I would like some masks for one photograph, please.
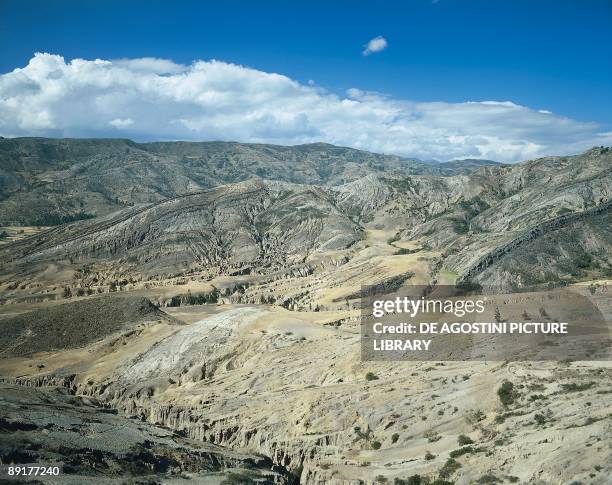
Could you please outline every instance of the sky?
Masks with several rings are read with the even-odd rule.
[[[322,141],[357,148],[426,159],[487,158],[509,162],[546,155],[573,154],[595,145],[612,145],[612,0],[570,1],[433,0],[345,2],[275,2],[226,0],[222,2],[102,1],[62,1],[0,0],[0,136],[117,137],[139,140],[224,140],[292,144]]]

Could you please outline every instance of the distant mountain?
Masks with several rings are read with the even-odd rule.
[[[468,174],[482,167],[504,165],[495,161],[484,159],[474,159],[468,158],[464,159],[452,160],[447,162],[439,163],[438,168],[440,168],[443,175]]]
[[[542,158],[513,165],[487,164],[467,175],[400,175],[393,173],[373,173],[341,185],[318,186],[257,178],[181,195],[73,224],[67,224],[1,247],[0,256],[10,271],[20,275],[42,273],[58,261],[71,267],[87,268],[80,276],[83,286],[108,285],[119,277],[144,281],[188,274],[202,274],[206,278],[236,274],[268,274],[305,264],[312,272],[324,256],[341,262],[358,256],[369,231],[384,230],[395,236],[392,241],[416,241],[439,254],[435,268],[445,268],[461,279],[506,289],[542,284],[563,284],[584,278],[612,274],[612,224],[611,218],[612,150],[595,148],[579,156]]]
[[[249,144],[230,142],[206,142],[200,143],[178,142],[137,143],[122,139],[76,139],[0,138],[0,225],[53,225],[99,216],[140,204],[149,204],[173,197],[231,183],[241,182],[254,177],[311,185],[338,185],[357,180],[370,174],[414,175],[418,174],[447,175],[470,172],[471,168],[462,165],[438,167],[417,160],[378,154],[320,143],[288,147],[262,144]]]

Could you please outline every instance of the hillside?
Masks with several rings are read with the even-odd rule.
[[[527,312],[557,323],[571,311],[585,315],[566,294],[591,303],[609,323],[612,306],[607,288],[612,271],[612,151],[597,147],[577,156],[540,158],[511,166],[467,159],[437,166],[320,144],[297,147],[219,143],[134,143],[123,140],[27,140],[4,141],[3,213],[31,224],[45,218],[50,227],[11,225],[0,249],[0,377],[6,418],[0,420],[0,459],[26,462],[55,459],[65,462],[77,482],[82,474],[95,483],[109,483],[124,475],[137,482],[274,483],[302,484],[378,483],[605,483],[610,469],[606,445],[610,416],[605,396],[611,392],[610,341],[603,328],[594,342],[579,341],[578,346],[592,362],[569,356],[549,335],[537,341],[556,361],[485,361],[478,347],[465,346],[473,361],[458,360],[455,345],[444,348],[455,361],[368,361],[361,358],[360,298],[366,287],[389,288],[463,284],[487,292],[484,320],[520,321]],[[555,300],[547,289],[567,285]]]
[[[422,162],[394,156],[382,155],[320,143],[290,147],[226,142],[207,142],[203,143],[171,142],[141,144],[121,139],[86,139],[0,138],[0,226],[16,225],[49,226],[102,215],[139,204],[157,202],[167,198],[256,177],[302,184],[337,185],[374,173],[391,172],[401,174],[438,173],[438,169]]]
[[[277,271],[319,273],[327,279],[335,264],[359,261],[368,251],[368,241],[377,230],[389,233],[385,251],[395,251],[407,244],[437,253],[428,264],[433,276],[440,270],[453,272],[459,280],[472,280],[487,287],[507,290],[542,284],[560,285],[611,273],[610,190],[612,183],[612,154],[604,149],[594,149],[579,156],[538,159],[513,166],[487,165],[470,174],[456,176],[372,174],[338,186],[321,186],[255,179],[174,197],[81,222],[59,226],[0,247],[0,254],[7,263],[1,280],[6,286],[5,296],[23,293],[15,284],[15,278],[43,278],[59,287],[68,284],[107,292],[113,282],[125,279],[135,286],[157,284],[167,278],[184,277],[204,281],[223,276],[268,275]],[[319,303],[305,281],[297,284],[304,302],[315,306]],[[274,290],[272,297],[284,299],[283,290]],[[63,275],[75,272],[68,282]],[[33,290],[41,285],[29,283]]]

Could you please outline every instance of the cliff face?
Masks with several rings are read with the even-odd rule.
[[[0,386],[3,413],[0,423],[0,455],[4,463],[22,463],[25,458],[31,463],[62,463],[64,475],[52,479],[58,483],[116,483],[128,477],[134,481],[158,481],[184,478],[200,482],[217,483],[232,476],[255,479],[261,484],[291,484],[291,478],[278,467],[274,472],[272,461],[257,455],[238,452],[187,438],[167,429],[123,417],[107,407],[103,408],[95,398],[76,397],[63,387],[52,386],[48,381],[44,387],[2,382]],[[55,382],[61,386],[65,382]]]

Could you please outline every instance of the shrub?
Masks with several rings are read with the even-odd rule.
[[[406,479],[402,479],[396,478],[394,482],[394,485],[424,485],[424,481],[422,480],[420,475],[416,474]]]
[[[485,414],[480,410],[474,410],[467,414],[465,418],[469,425],[475,426],[481,421],[485,419]]]
[[[255,478],[258,478],[258,476],[252,472],[248,471],[244,472],[240,471],[238,472],[232,472],[228,473],[227,477],[221,482],[221,485],[225,485],[242,484],[240,485],[256,484]]]
[[[378,441],[373,441],[371,445],[374,450],[377,450],[381,448],[381,443]]]
[[[431,443],[431,442],[435,442],[441,439],[441,437],[438,432],[429,430],[431,431],[429,431],[425,432],[423,436]]]
[[[469,437],[466,435],[462,434],[460,435],[459,435],[457,440],[459,445],[462,446],[473,444],[473,440]]]
[[[427,461],[434,460],[432,459],[436,458],[436,455],[434,455],[429,451],[427,451],[424,458]]]
[[[546,423],[547,420],[545,416],[542,414],[537,413],[537,414],[534,415],[534,419],[538,425],[542,425]]]
[[[582,384],[571,383],[567,384],[561,384],[562,390],[567,393],[573,392],[577,392],[587,390],[594,386],[596,382],[590,382]]]
[[[393,444],[397,442],[399,438],[399,434],[398,433],[394,433],[392,436],[392,442]]]
[[[481,476],[476,482],[476,483],[481,484],[494,484],[500,482],[500,479],[499,479],[493,474],[489,472],[489,473],[486,474]]]
[[[510,406],[514,401],[515,396],[514,393],[514,386],[512,382],[508,381],[504,381],[498,390],[497,393],[500,400],[504,406]]]
[[[454,450],[449,453],[450,458],[456,458],[465,454],[471,453],[474,449],[470,446],[465,446],[465,447]]]
[[[368,381],[378,380],[378,376],[372,372],[367,372],[365,378]]]
[[[448,478],[458,470],[462,465],[453,458],[449,458],[445,463],[444,466],[440,469],[439,474],[440,478]]]

